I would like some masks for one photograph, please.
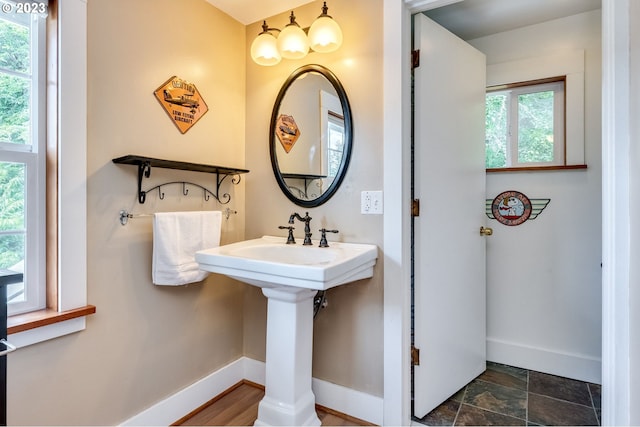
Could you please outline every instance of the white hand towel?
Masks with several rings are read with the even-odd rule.
[[[209,273],[200,269],[194,257],[196,251],[219,246],[220,238],[222,213],[218,211],[195,211],[191,212],[177,212],[155,213],[153,224],[153,243],[152,276],[153,283],[157,285],[182,285],[203,280]]]

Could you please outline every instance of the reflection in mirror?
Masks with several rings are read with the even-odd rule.
[[[284,84],[275,103],[272,115],[270,138],[270,148],[272,163],[277,181],[286,196],[300,206],[313,207],[324,203],[335,193],[346,172],[350,156],[351,144],[351,114],[346,94],[337,78],[326,68],[316,65],[307,65],[295,71]]]

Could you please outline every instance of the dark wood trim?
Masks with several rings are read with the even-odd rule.
[[[581,165],[569,165],[547,166],[516,167],[502,168],[486,168],[486,173],[503,172],[521,172],[542,171],[540,172],[549,171],[578,170],[582,170],[587,169],[587,164]]]
[[[564,82],[566,83],[566,76],[558,76],[554,77],[521,82],[517,82],[486,87],[486,92],[493,92],[503,90],[511,89],[520,87],[540,85],[549,83]]]
[[[563,118],[563,148],[564,159],[567,159],[567,127],[566,123],[567,105],[566,75],[558,76],[546,78],[527,81],[510,83],[490,86],[485,89],[487,93],[502,91],[522,87],[541,85],[551,83],[564,82],[563,94],[564,96],[563,107],[564,105]],[[489,168],[485,170],[488,172],[506,172],[523,171],[546,170],[581,169],[586,169],[587,165],[561,165],[559,166],[544,166],[522,167],[498,168]]]
[[[96,307],[92,305],[89,305],[79,308],[61,312],[49,309],[41,310],[17,315],[9,316],[7,323],[7,333],[12,334],[29,330],[61,322],[68,320],[93,314],[96,312]]]

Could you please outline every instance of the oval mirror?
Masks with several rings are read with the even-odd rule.
[[[284,194],[297,205],[304,207],[316,207],[326,202],[337,190],[345,176],[351,155],[352,145],[352,122],[350,106],[344,89],[339,81],[331,71],[321,65],[306,65],[294,71],[285,82],[279,92],[274,105],[271,118],[269,143],[272,166],[277,181]]]

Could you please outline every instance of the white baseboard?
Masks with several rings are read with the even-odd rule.
[[[244,379],[263,385],[265,381],[265,363],[246,357],[242,357],[171,396],[159,402],[135,416],[121,423],[122,426],[146,426],[150,425],[163,426],[169,425],[205,403],[235,384]],[[313,379],[312,387],[318,404],[381,426],[383,419],[383,399],[378,397],[321,380]]]
[[[383,398],[371,395],[332,383],[314,378],[312,381],[312,389],[316,397],[316,403],[326,407],[351,416],[379,425],[383,425]]]
[[[524,345],[519,343],[508,342],[492,338],[487,338],[487,360],[495,362],[565,377],[598,384],[601,384],[601,359],[579,354],[566,353]]]
[[[122,426],[168,426],[207,402],[243,379],[244,371],[244,358],[240,358],[169,397],[163,400],[120,424]]]
[[[244,373],[244,379],[254,382],[261,385],[265,385],[265,362],[259,361],[251,358],[243,357]]]

